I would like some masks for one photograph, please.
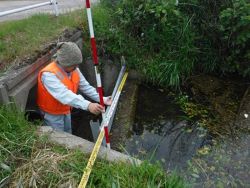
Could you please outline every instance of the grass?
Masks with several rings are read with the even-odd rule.
[[[13,187],[57,187],[60,185],[76,187],[80,181],[89,156],[84,156],[80,151],[74,150],[69,150],[60,146],[50,143],[46,137],[38,137],[35,132],[36,127],[27,121],[22,113],[12,106],[0,106],[0,165],[0,185],[3,185]],[[174,174],[172,175],[166,172],[158,165],[152,165],[145,161],[141,166],[129,165],[122,163],[112,163],[105,161],[97,160],[89,179],[88,186],[91,187],[124,187],[128,188],[153,187],[184,187],[185,185],[181,178]],[[2,181],[6,178],[8,182]]]
[[[0,69],[3,69],[9,66],[10,63],[19,59],[22,59],[27,56],[32,54],[37,51],[41,51],[45,44],[52,43],[50,42],[54,40],[58,40],[58,36],[66,29],[70,29],[78,27],[85,27],[87,19],[86,19],[82,10],[80,11],[76,11],[55,17],[52,15],[43,14],[35,15],[29,18],[23,20],[13,21],[9,21],[0,23]]]

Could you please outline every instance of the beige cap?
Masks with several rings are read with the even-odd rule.
[[[75,43],[71,42],[61,42],[57,44],[57,47],[58,49],[55,55],[55,57],[59,64],[65,67],[81,64],[82,62],[82,55],[81,51],[77,45]]]

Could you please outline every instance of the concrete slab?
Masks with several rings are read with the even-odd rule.
[[[40,136],[44,136],[44,135],[48,136],[49,140],[53,142],[54,143],[64,146],[67,148],[72,149],[77,149],[81,150],[84,154],[91,154],[95,144],[86,140],[68,133],[64,132],[55,131],[50,127],[46,126],[42,126],[38,128],[38,133]],[[119,152],[111,149],[110,150],[105,147],[101,146],[100,150],[97,157],[111,162],[123,162],[131,164],[135,164],[139,165],[142,161],[132,157]]]

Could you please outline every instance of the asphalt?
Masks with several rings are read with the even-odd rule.
[[[0,22],[6,21],[9,20],[14,20],[23,19],[28,17],[34,14],[45,13],[47,13],[54,14],[54,10],[52,5],[47,5],[46,6],[24,11],[5,16],[0,16]],[[48,2],[51,0],[32,0],[34,1],[26,0],[20,0],[18,1],[14,0],[10,0],[6,1],[0,0],[0,12],[2,12],[15,9],[40,3]],[[85,0],[57,0],[58,4],[59,15],[67,12],[85,7]],[[99,1],[97,0],[92,0],[91,3],[93,4]]]

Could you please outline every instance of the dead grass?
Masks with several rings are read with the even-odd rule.
[[[54,151],[53,150],[53,145],[49,144],[50,145],[44,144],[42,148],[36,146],[42,143],[36,143],[38,144],[33,146],[32,151],[30,158],[21,160],[19,165],[12,174],[10,182],[10,187],[39,187],[55,187],[77,187],[78,181],[77,179],[78,175],[73,171],[67,171],[67,168],[64,168],[63,164],[68,161],[74,158],[75,153],[72,151],[67,151],[66,154]],[[55,148],[59,146],[54,146]]]

